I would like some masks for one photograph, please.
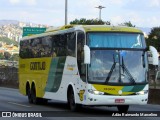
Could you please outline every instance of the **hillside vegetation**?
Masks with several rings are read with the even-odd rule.
[[[0,37],[0,43],[1,41],[7,43],[9,45],[13,44],[18,46],[18,42],[17,42],[6,37]]]

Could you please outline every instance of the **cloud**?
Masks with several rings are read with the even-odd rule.
[[[37,0],[9,0],[10,3],[15,5],[16,4],[25,4],[31,6],[36,5],[37,4]]]
[[[20,3],[20,0],[10,0],[8,1],[12,4],[16,4]]]
[[[121,5],[124,3],[124,0],[109,0],[108,2],[112,4]]]
[[[150,3],[150,5],[148,6],[153,7],[160,7],[160,0],[151,0]]]
[[[86,0],[85,4],[87,2],[88,5],[94,7],[101,5],[102,5],[102,1],[100,0]]]
[[[100,5],[104,6],[106,5],[101,3],[103,3],[102,0],[85,0],[85,2],[83,1],[82,3],[82,0],[76,0],[76,1],[75,3],[74,0],[68,0],[68,17],[72,19],[71,20],[75,19],[76,18],[84,18],[89,19],[98,18],[99,12],[100,11],[96,8],[94,7],[98,7]],[[74,3],[74,4],[73,6],[73,1]]]
[[[131,12],[127,14],[126,13],[125,19],[129,21],[125,21],[127,22],[130,21],[137,26],[138,26],[145,22],[144,19],[141,18],[143,17],[138,14],[136,13],[138,12]]]
[[[26,4],[30,5],[33,6],[31,5],[36,5],[37,3],[37,1],[35,0],[25,0]]]
[[[124,17],[122,16],[117,15],[119,16],[112,16],[111,19],[111,24],[116,25],[120,24],[124,22],[125,22]]]
[[[120,15],[114,16],[111,17],[111,24],[116,25],[118,25],[122,23],[132,21],[130,22],[134,25],[136,25],[136,27],[153,27],[160,26],[159,20],[160,18],[159,16],[155,16],[147,17],[147,16],[145,17],[140,15],[135,12],[131,12],[124,15]]]
[[[160,27],[160,22],[159,24],[160,17],[159,16],[157,17],[158,16],[155,16],[151,17],[147,19],[146,20],[146,24],[150,25],[150,27]]]
[[[91,19],[95,19],[99,17],[99,11],[96,7],[100,5],[101,5],[107,8],[102,9],[102,20],[106,21],[110,20],[111,24],[115,25],[130,21],[133,25],[147,27],[160,26],[159,19],[160,21],[160,15],[159,17],[160,11],[160,0],[75,0],[68,0],[68,23],[76,18],[78,19],[82,18]],[[25,21],[50,24],[56,26],[65,24],[64,23],[64,18],[65,4],[65,0],[57,0],[59,1],[51,0],[2,0],[0,8],[0,16],[2,20],[2,18],[11,19],[15,19]]]
[[[130,10],[139,11],[155,11],[159,10],[160,6],[160,0],[139,0],[141,1],[135,0],[130,0],[129,2],[124,5],[126,9]]]

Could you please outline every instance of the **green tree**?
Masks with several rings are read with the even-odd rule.
[[[147,39],[146,40],[147,46],[154,46],[160,53],[160,27],[155,27],[153,28],[152,28],[150,33]]]
[[[120,25],[130,27],[137,27],[131,23],[131,21],[128,22],[125,22],[120,24]]]
[[[88,19],[88,20],[84,18],[80,18],[82,19],[77,20],[79,19],[76,19],[70,22],[71,25],[75,25],[73,24],[80,25],[104,25],[104,24],[108,25],[112,24],[108,21],[104,21],[96,19]]]
[[[0,59],[4,59],[4,57],[3,53],[0,53]]]

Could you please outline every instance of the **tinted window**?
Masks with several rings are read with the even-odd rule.
[[[67,55],[72,56],[76,57],[74,56],[76,56],[75,53],[76,44],[75,46],[76,40],[76,35],[73,31],[73,33],[70,33],[66,34],[67,40]]]
[[[52,41],[51,37],[47,36],[45,37],[32,39],[30,40],[25,40],[20,42],[20,57],[25,58],[36,58],[43,57],[47,57],[51,56],[52,45]]]
[[[84,53],[83,49],[85,42],[85,37],[84,32],[79,31],[77,35],[77,60],[79,73],[81,77],[81,78],[85,83],[86,77],[86,65],[84,63]]]
[[[40,49],[39,48],[41,55],[41,57],[47,57],[51,56],[52,42],[52,38],[50,36],[42,38],[42,41],[39,47]]]
[[[88,36],[88,43],[90,47],[94,47],[98,48],[96,47],[105,48],[144,48],[146,47],[145,42],[143,35],[139,34],[125,33],[89,33]]]
[[[20,52],[20,57],[23,58],[28,58],[29,56],[29,49],[28,48],[30,44],[29,45],[29,41],[28,41],[24,40],[26,41],[21,41],[20,44],[20,49],[21,47]]]
[[[30,54],[29,58],[34,58],[41,57],[41,52],[40,54],[41,50],[40,52],[41,48],[41,38],[35,38],[37,39],[32,39],[30,43],[30,47],[28,47],[29,49]]]
[[[66,39],[65,35],[54,35],[56,36],[52,36],[52,46],[53,44],[52,49],[52,56],[66,56],[66,52],[67,54],[66,49]]]

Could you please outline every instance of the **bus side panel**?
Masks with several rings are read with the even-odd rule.
[[[21,94],[26,95],[26,85],[28,81],[30,84],[30,89],[33,83],[34,84],[36,89],[36,95],[37,97],[41,97],[41,99],[44,95],[44,88],[46,87],[46,83],[48,78],[49,69],[50,69],[51,58],[35,58],[31,59],[20,59],[19,62],[19,87],[20,93],[23,93]]]
[[[50,81],[48,78],[46,89],[45,89],[46,91],[44,97],[45,98],[51,99],[65,101],[66,103],[67,99],[67,93],[68,87],[70,84],[73,88],[76,101],[77,102],[79,103],[80,99],[79,98],[79,94],[78,94],[80,90],[84,90],[85,87],[83,86],[86,84],[82,83],[80,82],[82,82],[79,75],[78,70],[77,63],[77,59],[73,57],[69,57],[69,56],[65,58],[67,59],[61,58],[59,58],[59,61],[53,60],[52,59],[54,66],[53,64],[52,73],[51,75],[53,75],[52,78],[52,80],[50,76],[49,75]],[[55,80],[56,77],[60,82],[56,82],[56,78]],[[58,88],[58,90],[56,86],[60,86]],[[55,70],[58,71],[58,72],[55,72]],[[56,68],[54,71],[54,67]],[[58,74],[59,72],[59,75],[57,75]],[[60,75],[61,73],[61,77]],[[56,73],[56,76],[55,74]]]
[[[64,67],[66,59],[66,57],[56,57],[52,59],[49,72],[48,77],[47,83],[46,86],[45,91],[52,92],[57,92],[59,90],[62,79]]]
[[[28,81],[28,77],[27,79],[26,76],[26,72],[27,74],[26,68],[27,64],[25,59],[23,59],[19,58],[19,73],[18,71],[19,77],[19,90],[21,94],[26,95],[26,86],[27,80],[29,83],[30,81]]]

